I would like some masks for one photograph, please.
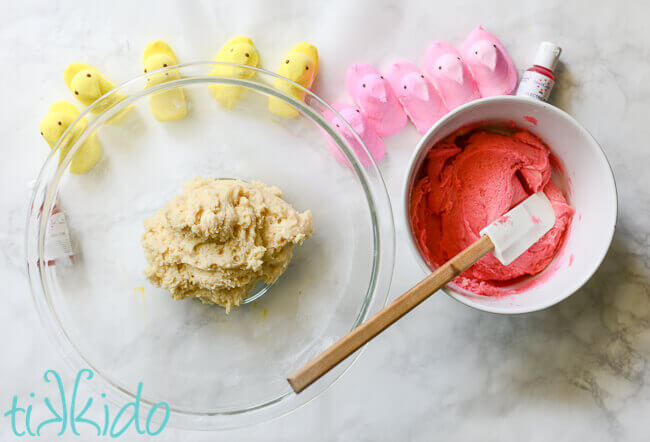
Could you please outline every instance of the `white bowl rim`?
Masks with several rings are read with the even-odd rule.
[[[602,164],[606,166],[603,170],[610,171],[604,178],[614,195],[614,205],[609,207],[608,219],[612,220],[608,235],[601,237],[602,244],[607,244],[602,249],[594,267],[584,279],[578,281],[562,295],[536,305],[522,306],[514,306],[510,308],[483,305],[475,302],[470,298],[452,289],[445,287],[441,289],[445,294],[466,305],[485,312],[507,315],[521,314],[544,310],[564,300],[580,289],[596,272],[605,258],[611,246],[616,227],[618,212],[618,193],[612,168],[602,148],[590,132],[568,113],[549,103],[528,97],[507,95],[482,98],[462,105],[448,113],[435,123],[419,141],[408,163],[408,171],[404,178],[402,189],[401,217],[407,231],[409,248],[415,256],[421,268],[427,272],[431,271],[426,262],[421,255],[413,235],[409,219],[409,198],[412,179],[419,170],[414,169],[424,152],[430,148],[430,141],[435,133],[449,121],[457,115],[488,103],[501,102],[505,104],[517,102],[531,104],[538,107],[541,111],[554,113],[581,130],[584,137],[593,148]]]

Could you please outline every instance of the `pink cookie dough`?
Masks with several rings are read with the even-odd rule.
[[[513,292],[503,287],[519,281],[525,276],[538,274],[550,264],[563,242],[574,212],[561,191],[551,180],[550,150],[539,138],[525,130],[514,131],[511,135],[489,131],[479,127],[474,129],[464,128],[437,143],[428,153],[421,177],[417,180],[412,196],[410,217],[416,239],[425,258],[434,266],[439,266],[478,239],[480,230],[497,219],[532,193],[543,190],[552,202],[556,217],[555,226],[535,244],[511,264],[504,266],[490,253],[453,281],[459,287],[479,295],[493,296]]]
[[[463,61],[459,52],[453,46],[446,42],[442,41],[435,41],[429,45],[425,52],[424,59],[424,64],[427,74],[442,96],[448,109],[452,110],[461,105],[481,97],[479,90],[468,68]]]
[[[407,124],[408,119],[389,83],[374,67],[363,63],[358,63],[351,66],[348,70],[346,78],[346,85],[348,93],[366,116],[379,136],[384,137],[390,136],[402,129]]]
[[[482,97],[510,94],[515,88],[517,83],[517,73],[514,63],[502,44],[496,37],[479,25],[467,37],[462,45],[462,57],[472,73]]]
[[[410,120],[412,121],[418,131],[423,134],[427,132],[429,128],[445,114],[447,113],[447,109],[439,93],[416,65],[408,62],[398,62],[390,66],[386,72],[386,77],[398,98]]]

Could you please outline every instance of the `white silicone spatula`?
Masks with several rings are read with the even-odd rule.
[[[539,192],[532,195],[494,222],[483,229],[478,240],[441,266],[423,280],[338,341],[322,353],[295,372],[287,379],[294,391],[299,393],[373,338],[399,319],[491,251],[497,259],[505,265],[509,264],[536,242],[554,226],[555,215],[550,202],[544,193]]]

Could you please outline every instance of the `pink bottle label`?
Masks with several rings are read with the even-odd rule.
[[[531,70],[527,70],[523,74],[517,90],[516,95],[523,96],[527,96],[538,99],[543,101],[547,101],[554,83],[553,79],[547,76]]]

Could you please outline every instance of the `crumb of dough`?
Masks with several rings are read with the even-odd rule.
[[[145,231],[142,242],[148,266],[143,273],[153,285],[167,289],[173,299],[196,298],[207,304],[217,304],[225,307],[227,312],[240,304],[258,281],[262,280],[269,284],[275,282],[285,271],[292,257],[293,247],[311,236],[314,230],[311,211],[298,212],[282,198],[282,192],[276,187],[271,187],[258,182],[249,183],[238,180],[195,177],[183,185],[183,191],[152,217],[144,220]]]

